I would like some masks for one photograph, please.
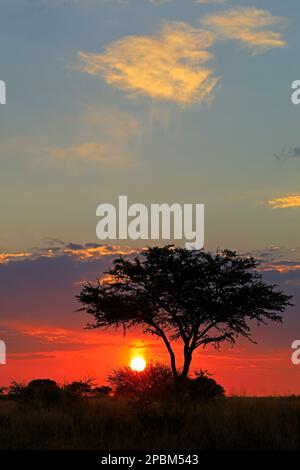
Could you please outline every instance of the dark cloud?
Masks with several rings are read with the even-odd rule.
[[[13,360],[33,360],[54,359],[57,357],[54,355],[50,355],[42,354],[36,353],[38,354],[20,354],[22,355],[14,354],[8,355],[8,360],[12,359]]]
[[[103,245],[96,243],[87,243],[83,246],[86,248],[100,248],[102,245],[103,247]]]
[[[289,147],[283,147],[279,154],[274,154],[275,158],[280,161],[282,161],[290,159],[300,159],[300,145],[295,145],[297,146]]]
[[[89,319],[87,315],[78,311],[79,305],[76,298],[84,281],[94,281],[102,276],[116,257],[118,250],[112,247],[103,247],[91,243],[86,246],[73,243],[66,244],[60,241],[52,240],[46,248],[36,250],[27,257],[10,258],[0,264],[0,338],[5,340],[14,345],[14,353],[23,350],[33,352],[44,352],[56,350],[83,349],[90,346],[84,344],[78,340],[74,342],[67,340],[64,334],[59,338],[50,338],[46,335],[30,336],[18,325],[36,325],[40,329],[44,327],[56,329],[61,328],[81,332]],[[10,327],[9,331],[4,330],[6,325]]]
[[[66,245],[66,248],[72,250],[76,251],[77,250],[81,250],[85,247],[83,245],[77,244],[71,242]]]

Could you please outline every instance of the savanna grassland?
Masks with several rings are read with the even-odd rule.
[[[135,403],[120,398],[102,397],[104,398],[85,399],[55,406],[41,406],[31,403],[24,403],[3,397],[0,402],[0,449],[81,449],[110,450],[171,449],[300,449],[300,397],[257,398],[231,397],[212,401],[207,403],[184,401],[143,403]]]

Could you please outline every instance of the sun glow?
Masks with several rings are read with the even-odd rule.
[[[146,362],[143,357],[137,356],[131,360],[130,365],[131,369],[138,372],[142,372],[146,367]]]

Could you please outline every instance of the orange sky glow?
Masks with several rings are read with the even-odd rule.
[[[34,378],[51,378],[56,380],[60,383],[94,376],[96,384],[105,384],[107,373],[116,367],[129,366],[132,358],[138,356],[145,358],[146,362],[159,362],[168,363],[168,355],[160,341],[141,334],[137,335],[129,332],[124,338],[122,332],[111,332],[63,330],[50,329],[44,330],[32,328],[27,328],[27,333],[36,336],[44,335],[50,343],[56,342],[63,336],[65,340],[85,344],[86,349],[59,351],[54,349],[48,352],[10,354],[8,350],[7,365],[0,367],[0,383],[4,385],[8,384],[11,378],[21,381],[28,381]],[[291,363],[291,350],[278,350],[263,352],[260,346],[241,341],[234,347],[224,345],[219,351],[212,348],[196,351],[192,365],[191,372],[201,368],[212,373],[214,378],[223,385],[228,395],[286,395],[300,393],[300,380],[298,368]],[[175,343],[174,348],[179,358],[181,358],[181,349],[179,343]]]

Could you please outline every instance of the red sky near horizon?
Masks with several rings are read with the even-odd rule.
[[[142,334],[135,334],[128,332],[124,338],[121,330],[117,332],[68,330],[59,332],[67,341],[78,342],[85,345],[85,349],[61,350],[53,350],[49,352],[10,354],[8,350],[7,365],[0,367],[0,385],[7,385],[11,378],[26,382],[34,378],[52,378],[60,383],[89,377],[93,377],[98,385],[105,383],[107,374],[114,368],[125,366],[129,366],[131,359],[135,356],[141,356],[148,362],[157,362],[169,363],[169,357],[162,343]],[[291,349],[282,350],[264,351],[261,345],[252,345],[241,339],[234,347],[224,345],[218,350],[211,348],[197,350],[194,355],[191,371],[202,369],[209,371],[217,381],[223,385],[228,395],[279,395],[300,394],[300,388],[299,369],[291,363]],[[38,328],[32,327],[30,333],[33,337],[38,337],[42,334],[48,337],[50,343],[54,341],[53,337],[59,333],[53,328],[43,332]],[[179,362],[181,366],[181,350],[179,342],[174,345]]]
[[[70,381],[92,376],[99,385],[105,383],[108,372],[112,369],[129,364],[133,355],[142,355],[147,362],[156,361],[167,363],[169,359],[163,344],[152,336],[145,335],[138,331],[130,332],[124,337],[122,330],[116,331],[85,330],[85,324],[93,319],[83,312],[75,311],[79,308],[75,298],[84,280],[95,280],[108,266],[116,255],[116,249],[99,248],[99,252],[83,256],[84,248],[72,251],[63,249],[58,255],[31,254],[26,259],[22,257],[0,264],[0,289],[1,307],[0,338],[7,343],[7,365],[0,365],[0,385],[7,385],[11,378],[22,381],[28,381],[34,378],[51,378],[61,382]],[[299,299],[298,290],[300,276],[299,261],[273,260],[264,264],[265,274],[268,281],[278,283],[286,292],[294,295],[295,306],[286,312],[283,326],[278,324],[260,327],[252,332],[257,345],[240,338],[234,347],[225,344],[218,350],[209,347],[195,352],[191,372],[201,369],[208,370],[225,389],[227,394],[272,395],[300,394],[300,368],[291,363],[291,344],[297,337]],[[179,342],[174,344],[178,358],[181,358],[181,346]]]

